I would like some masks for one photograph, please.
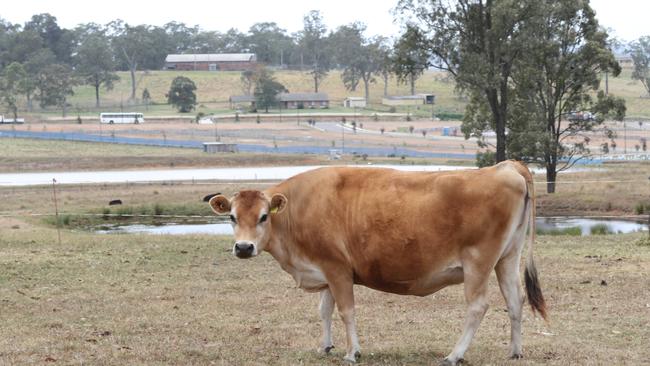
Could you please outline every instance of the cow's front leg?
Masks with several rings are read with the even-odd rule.
[[[319,351],[327,355],[334,347],[332,343],[332,336],[331,332],[332,322],[332,315],[334,308],[335,301],[329,288],[321,291],[320,294],[320,300],[319,309],[322,322],[322,339]]]
[[[360,349],[355,325],[354,312],[354,301],[353,284],[351,276],[342,276],[340,274],[329,281],[329,287],[335,301],[346,330],[347,346],[346,354],[343,360],[350,362],[355,362],[360,356]]]

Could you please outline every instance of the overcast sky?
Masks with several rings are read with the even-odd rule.
[[[396,4],[398,0],[319,0],[195,0],[184,2],[172,1],[104,0],[21,0],[15,1],[3,0],[4,4],[0,10],[0,17],[13,23],[23,24],[34,14],[47,12],[57,17],[60,26],[70,29],[80,23],[93,22],[103,24],[119,18],[131,24],[162,25],[171,21],[183,22],[189,25],[198,24],[202,29],[224,31],[234,27],[245,33],[253,23],[267,21],[275,22],[281,27],[292,33],[302,28],[302,17],[310,10],[315,9],[320,10],[326,24],[330,29],[356,21],[364,22],[368,27],[368,35],[380,34],[391,37],[399,33],[399,26],[394,24],[391,10]],[[614,30],[614,36],[624,40],[633,40],[643,35],[650,35],[650,26],[647,22],[647,18],[650,13],[650,0],[591,0],[592,6],[595,10],[601,25]]]

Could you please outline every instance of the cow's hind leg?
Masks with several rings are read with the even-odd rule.
[[[332,336],[331,332],[332,324],[332,315],[334,308],[335,302],[333,297],[328,287],[327,289],[320,291],[320,300],[319,309],[322,322],[322,339],[319,351],[327,355],[334,347],[332,343]]]
[[[360,356],[360,349],[357,336],[354,315],[354,302],[353,283],[351,277],[339,275],[334,279],[329,282],[329,287],[346,329],[347,346],[346,353],[344,360],[350,362],[355,362]]]
[[[495,269],[500,289],[506,303],[511,324],[511,344],[510,357],[514,359],[522,358],[522,342],[521,327],[523,300],[519,267],[520,267],[521,245],[514,249],[514,250],[498,262]]]
[[[487,287],[489,276],[493,266],[486,270],[485,268],[479,268],[471,263],[467,264],[463,263],[464,277],[464,290],[467,303],[467,310],[463,333],[450,354],[442,361],[441,365],[456,365],[461,361],[473,338],[488,308],[487,297]]]

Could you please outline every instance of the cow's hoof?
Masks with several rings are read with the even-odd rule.
[[[350,363],[356,363],[361,357],[361,353],[358,351],[356,351],[353,356],[347,355],[344,357],[344,361]]]
[[[451,360],[447,358],[445,358],[438,364],[441,366],[456,366],[461,364],[465,361],[462,359],[460,359],[456,361]]]
[[[318,352],[326,355],[330,354],[331,350],[335,348],[334,345],[329,345],[331,346],[321,347],[318,350]]]
[[[516,360],[521,359],[523,359],[523,355],[520,353],[515,353],[510,356],[510,359]]]

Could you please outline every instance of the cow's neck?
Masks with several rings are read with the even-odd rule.
[[[292,246],[293,242],[291,236],[287,234],[284,226],[280,222],[278,225],[274,225],[273,229],[267,250],[275,259],[280,265],[283,270],[294,276],[296,271],[295,264],[298,260],[295,257],[297,254],[295,250],[291,250],[290,246]]]

